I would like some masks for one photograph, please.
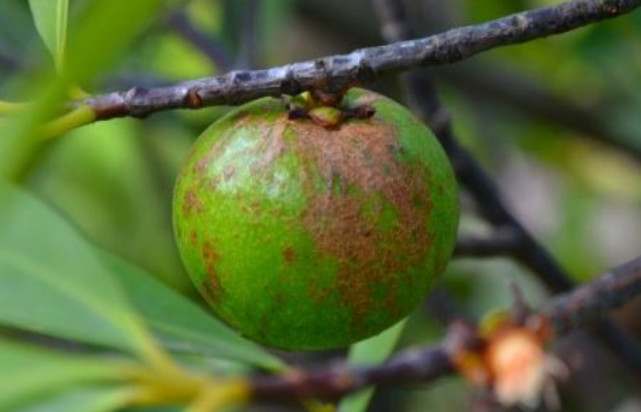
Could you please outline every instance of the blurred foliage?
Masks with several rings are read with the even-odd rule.
[[[228,52],[234,61],[243,48],[244,18],[248,12],[256,13],[255,66],[264,67],[380,43],[377,25],[367,0],[262,0],[252,12],[250,0],[118,1],[69,0],[69,77],[56,76],[51,53],[38,34],[26,0],[4,0],[0,2],[0,100],[21,101],[36,97],[40,103],[23,115],[0,123],[0,175],[18,176],[24,186],[60,214],[90,242],[141,267],[167,285],[201,304],[182,268],[173,242],[170,205],[174,177],[192,142],[205,127],[226,112],[227,107],[161,113],[144,120],[122,119],[88,125],[43,145],[34,140],[36,121],[51,118],[64,100],[69,87],[79,84],[92,94],[142,85],[156,85],[218,74],[224,70],[166,23],[171,7],[183,8],[195,28]],[[481,92],[436,70],[438,84],[459,136],[496,178],[504,196],[520,218],[579,281],[636,255],[641,247],[641,160],[598,140],[603,138],[641,148],[641,12],[617,20],[521,45],[497,49],[460,65],[475,80],[484,80],[494,71],[511,75]],[[504,259],[464,260],[452,263],[442,285],[454,293],[470,313],[478,314],[511,304],[509,284],[516,281],[535,305],[545,300],[545,292],[527,271]],[[425,0],[408,2],[420,33],[492,19],[524,9],[559,3],[555,0],[462,0],[447,2]],[[517,88],[522,84],[558,98],[590,114],[601,127],[591,134],[544,114],[529,112],[505,97],[500,87]],[[429,388],[412,388],[387,392],[396,405],[404,405],[407,410],[462,411],[474,397],[463,382],[452,378]],[[119,403],[123,394],[119,389],[99,390],[88,384],[82,391],[56,396],[57,410],[71,410],[69,405],[87,404],[88,409]],[[444,330],[429,315],[419,311],[408,321],[400,347],[439,339]],[[485,234],[489,229],[468,209],[462,221],[461,232]],[[387,78],[372,86],[399,98],[403,95],[395,78]],[[206,354],[182,354],[184,362],[201,365],[207,361]],[[28,410],[54,410],[36,406]],[[520,100],[538,99],[526,94]]]

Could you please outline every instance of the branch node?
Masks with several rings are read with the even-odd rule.
[[[193,87],[188,90],[187,95],[187,103],[190,108],[194,108],[195,109],[203,107],[203,102],[202,98],[199,94],[199,92],[197,87]]]
[[[293,96],[299,94],[304,91],[300,83],[296,80],[294,72],[289,68],[288,68],[284,77],[280,83],[280,90],[281,94]]]

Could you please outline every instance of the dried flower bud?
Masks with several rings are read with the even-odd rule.
[[[540,398],[547,377],[546,366],[546,355],[543,348],[543,343],[537,335],[525,328],[512,328],[501,332],[491,338],[485,352],[485,363],[492,380],[492,389],[498,401],[502,404],[508,406],[520,404],[532,404],[537,402]]]

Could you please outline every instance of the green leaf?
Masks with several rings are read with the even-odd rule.
[[[196,354],[218,359],[240,362],[271,370],[281,370],[284,366],[280,360],[266,352],[257,345],[243,338],[191,301],[163,284],[137,267],[106,252],[99,252],[102,259],[114,274],[118,276],[130,299],[144,317],[154,332],[158,334],[162,342],[171,350]]]
[[[6,411],[21,405],[36,403],[42,399],[55,393],[80,384],[97,383],[107,383],[111,384],[125,379],[131,364],[121,360],[101,358],[92,356],[70,355],[58,353],[23,344],[0,339],[0,396],[0,410]]]
[[[4,185],[0,183],[0,190],[7,194],[0,206],[0,324],[87,343],[102,345],[144,355],[149,351],[149,337],[129,305],[124,294],[97,257],[92,246],[77,234],[66,221],[29,194],[10,185]]]
[[[35,24],[37,30],[53,57],[57,70],[61,72],[64,59],[66,42],[68,13],[68,0],[29,0],[29,3]]]
[[[71,87],[88,83],[99,73],[103,75],[107,72],[107,68],[129,49],[134,40],[147,28],[168,5],[177,2],[162,0],[111,0],[89,2],[75,29],[70,32],[63,75],[50,82],[44,77],[36,77],[31,73],[19,95],[33,102],[31,106],[11,118],[4,119],[0,127],[0,180],[8,179],[21,182],[37,165],[38,150],[41,144],[40,137],[42,125],[56,115],[58,109],[62,107]],[[37,5],[39,19],[45,20],[53,17],[43,9],[57,3],[57,0],[40,0],[32,3]],[[47,30],[54,25],[48,20],[48,24],[42,23]]]
[[[398,341],[404,329],[407,319],[405,319],[378,335],[366,340],[357,343],[351,346],[348,358],[348,363],[354,365],[375,365],[383,363],[392,352]],[[369,402],[374,392],[374,388],[367,388],[357,393],[347,397],[340,403],[339,410],[342,412],[362,412],[366,410]]]
[[[17,409],[9,412],[105,412],[119,410],[122,406],[126,405],[131,398],[131,391],[129,388],[113,387],[88,386],[88,387],[83,386],[46,398],[42,402]]]
[[[77,27],[72,33],[69,46],[69,68],[71,76],[77,81],[81,83],[89,80],[98,73],[104,73],[110,66],[114,64],[117,58],[129,50],[134,39],[141,35],[146,28],[158,19],[158,15],[170,5],[179,2],[175,0],[110,0],[90,2]]]
[[[61,106],[64,94],[64,86],[61,81],[51,86],[44,85],[40,80],[33,79],[34,88],[40,86],[46,91],[39,96],[34,98],[34,102],[29,106],[14,116],[3,118],[0,124],[0,181],[8,180],[17,181],[23,180],[35,163],[40,145],[39,133],[41,125],[51,118],[56,110]],[[35,93],[24,90],[23,91],[27,99],[32,98]],[[3,195],[0,190],[0,201]]]

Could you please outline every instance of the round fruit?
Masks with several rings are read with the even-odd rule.
[[[347,118],[334,128],[325,128],[307,117],[292,119],[282,99],[264,98],[237,108],[207,129],[196,142],[179,175],[174,194],[173,215],[178,247],[191,279],[219,317],[247,337],[264,344],[283,349],[314,350],[344,346],[380,332],[409,314],[422,300],[450,258],[455,242],[458,219],[458,200],[455,180],[448,160],[432,133],[403,107],[389,99],[369,91],[352,89],[343,97],[342,113],[374,112],[370,118]]]

